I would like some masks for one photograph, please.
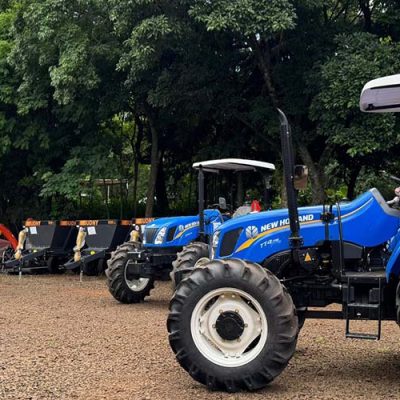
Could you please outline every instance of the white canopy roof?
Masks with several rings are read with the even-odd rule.
[[[400,74],[397,74],[376,79],[369,81],[364,87],[361,93],[360,100],[360,110],[366,112],[400,112]]]
[[[254,171],[260,169],[275,170],[275,164],[265,162],[252,160],[232,158],[226,158],[228,159],[210,160],[201,162],[197,162],[193,164],[193,168],[198,169],[201,165],[205,171],[211,172],[226,171],[235,171],[233,172],[242,171]]]

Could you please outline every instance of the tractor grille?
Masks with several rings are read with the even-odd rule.
[[[159,228],[148,228],[146,227],[144,232],[145,240],[147,244],[151,244],[154,242],[158,229]]]
[[[177,227],[175,227],[177,226],[173,227],[168,230],[167,237],[167,242],[172,241],[174,237]]]
[[[221,257],[228,256],[234,252],[235,246],[240,235],[242,231],[242,228],[238,228],[230,231],[224,234],[222,240],[220,251],[220,255]]]

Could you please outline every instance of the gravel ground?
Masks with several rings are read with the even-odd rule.
[[[23,276],[21,281],[15,276],[0,275],[0,399],[155,399],[264,399],[268,396],[277,399],[376,399],[399,398],[400,356],[400,331],[395,323],[383,323],[383,339],[379,342],[344,340],[344,323],[340,321],[308,320],[299,338],[297,351],[288,368],[265,390],[255,393],[228,394],[209,391],[194,381],[177,364],[167,342],[166,321],[168,302],[171,292],[169,283],[158,284],[149,301],[140,305],[121,305],[108,294],[104,279],[87,278],[80,284],[76,276]]]

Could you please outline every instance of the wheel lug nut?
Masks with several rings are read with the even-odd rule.
[[[237,309],[235,309],[235,313],[239,314],[239,310]]]
[[[216,329],[214,328],[216,328],[216,325],[214,324],[212,324],[212,328]]]
[[[247,328],[248,326],[247,322],[246,324],[245,322],[244,327]]]
[[[220,308],[219,313],[222,314],[223,312],[222,308],[221,310]]]

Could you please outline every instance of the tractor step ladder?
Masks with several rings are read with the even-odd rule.
[[[356,273],[346,276],[347,280],[347,300],[345,313],[346,325],[346,333],[345,331],[346,338],[373,340],[380,340],[381,335],[382,315],[382,297],[384,284],[383,283],[385,278],[382,272],[375,273],[371,272],[369,273]],[[367,284],[373,284],[372,288],[378,289],[378,302],[367,302],[369,303],[352,301],[351,296],[352,288],[354,291],[354,295],[358,285]],[[362,333],[350,331],[350,320],[371,320],[365,317],[366,313],[370,315],[377,316],[376,320],[377,322],[377,331],[374,333]]]

